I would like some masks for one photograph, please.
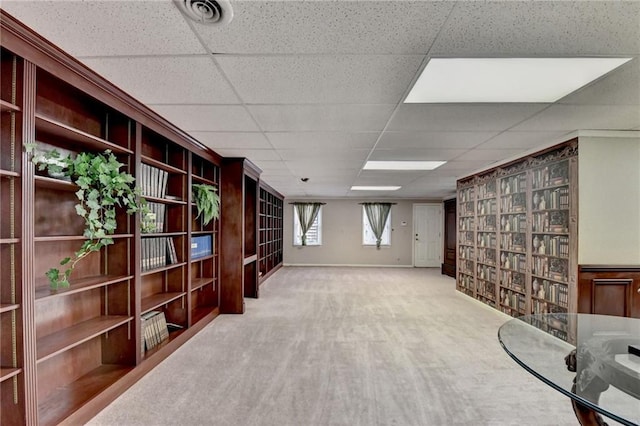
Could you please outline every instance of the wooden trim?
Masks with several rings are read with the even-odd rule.
[[[278,191],[261,179],[259,184],[260,188],[265,190],[280,199],[284,200],[285,197]]]
[[[579,265],[579,272],[589,272],[593,273],[602,272],[627,272],[640,273],[640,265]]]
[[[269,271],[265,274],[259,277],[259,284],[261,285],[270,277],[281,268],[282,268],[283,264],[281,261],[280,263],[275,266]]]

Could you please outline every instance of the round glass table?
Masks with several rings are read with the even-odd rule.
[[[640,425],[640,355],[633,354],[636,348],[640,349],[640,319],[586,314],[553,313],[518,317],[503,324],[498,331],[498,338],[505,351],[523,368],[550,386],[572,399],[573,409],[582,426],[605,424],[600,414],[626,425]]]

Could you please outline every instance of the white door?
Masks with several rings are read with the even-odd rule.
[[[414,249],[414,267],[441,267],[443,246],[442,239],[442,206],[439,204],[414,204],[413,209]]]

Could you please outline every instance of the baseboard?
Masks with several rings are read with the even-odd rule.
[[[365,267],[378,268],[413,268],[413,265],[385,265],[363,264],[301,264],[283,263],[283,266],[300,267],[362,267],[367,268]]]
[[[456,289],[455,292],[459,297],[463,297],[467,300],[471,301],[485,309],[498,314],[507,320],[513,319],[515,318],[505,313],[498,309],[492,307],[475,298],[465,294],[461,292]]]

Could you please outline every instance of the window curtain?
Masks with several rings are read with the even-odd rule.
[[[325,203],[293,203],[302,231],[301,240],[302,245],[306,247],[306,235],[308,231],[313,224],[316,218],[321,206]]]
[[[363,203],[364,208],[371,228],[376,238],[376,245],[377,249],[380,249],[381,240],[388,217],[393,203]]]

